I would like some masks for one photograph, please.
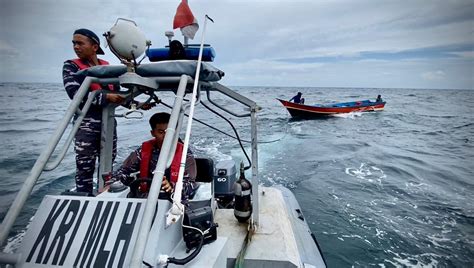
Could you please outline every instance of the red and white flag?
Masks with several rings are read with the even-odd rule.
[[[188,38],[193,39],[195,35],[199,28],[198,22],[197,21],[191,11],[188,5],[186,0],[182,0],[177,9],[176,16],[175,14],[173,25],[173,29],[180,28],[183,35],[184,36]]]

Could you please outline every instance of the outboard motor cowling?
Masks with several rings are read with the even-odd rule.
[[[214,183],[214,196],[217,200],[220,206],[225,207],[231,206],[234,196],[234,189],[233,191],[234,184],[237,179],[237,173],[235,161],[231,160],[226,160],[220,161],[216,164],[215,170]]]
[[[243,162],[241,164],[239,181],[238,179],[234,184],[234,215],[239,222],[243,223],[247,221],[250,217],[252,212],[252,201],[251,203],[252,186],[250,182],[245,178]]]

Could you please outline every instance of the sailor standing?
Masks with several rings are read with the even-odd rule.
[[[77,191],[92,194],[92,183],[96,160],[100,152],[100,144],[102,108],[111,103],[121,104],[125,99],[119,94],[102,92],[97,94],[83,120],[75,137],[76,167],[76,174],[75,179]],[[72,100],[85,78],[86,77],[74,75],[77,71],[98,65],[109,65],[107,61],[98,58],[96,54],[105,54],[100,47],[100,41],[97,35],[93,32],[87,29],[79,29],[74,32],[72,41],[74,51],[78,58],[65,61],[63,68],[63,84],[68,95]],[[113,85],[103,86],[96,84],[91,84],[90,91],[105,89],[113,90]],[[113,150],[113,159],[115,159],[117,148],[116,121],[114,127]],[[79,107],[82,108],[87,99],[87,94]]]

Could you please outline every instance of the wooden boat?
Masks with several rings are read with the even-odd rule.
[[[304,118],[308,118],[323,117],[339,114],[355,112],[361,112],[378,111],[383,110],[386,103],[385,101],[377,102],[373,102],[369,100],[364,100],[349,102],[328,104],[322,105],[311,105],[299,104],[287,101],[280,99],[278,99],[282,104],[288,111],[292,117]]]

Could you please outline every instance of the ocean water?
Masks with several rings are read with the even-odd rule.
[[[258,115],[260,180],[263,185],[281,184],[291,189],[302,207],[306,220],[317,238],[329,267],[474,267],[474,90],[392,89],[358,88],[306,88],[236,87],[238,92],[252,99],[263,108]],[[2,83],[0,89],[0,220],[4,218],[10,204],[70,102],[60,84],[22,84]],[[308,104],[375,98],[379,93],[388,102],[383,112],[357,113],[317,120],[291,120],[288,113],[275,98],[290,99],[298,91],[302,92]],[[16,223],[6,249],[15,251],[27,225],[45,193],[56,194],[74,185],[74,154],[71,147],[68,154],[56,171],[44,172]],[[235,140],[195,122],[193,126],[192,148],[196,155],[224,159],[246,160]],[[144,119],[129,120],[118,118],[119,148],[117,165],[137,146],[149,137],[148,117],[155,111],[169,111],[164,106],[144,113]],[[199,105],[195,117],[228,133],[232,133],[231,126]],[[249,119],[243,118],[236,119],[225,113],[226,117],[231,118],[243,139],[248,140],[250,135]],[[246,113],[245,108],[217,94],[215,100],[239,113]],[[171,104],[172,95],[162,94],[163,99]],[[249,152],[249,143],[243,143]]]

